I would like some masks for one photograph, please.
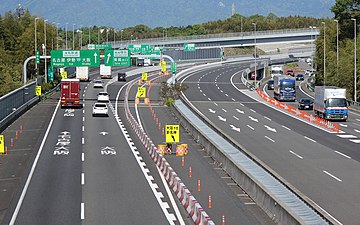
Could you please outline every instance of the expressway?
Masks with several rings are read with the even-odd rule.
[[[30,175],[14,211],[8,212],[11,216],[11,221],[3,221],[4,224],[118,224],[122,221],[126,224],[188,224],[183,222],[181,213],[175,203],[171,203],[164,186],[155,168],[157,168],[146,159],[139,156],[137,151],[143,148],[139,143],[133,142],[122,125],[121,120],[114,118],[114,110],[110,110],[109,117],[92,117],[91,106],[96,100],[96,95],[101,89],[94,89],[91,83],[81,83],[81,94],[83,95],[84,107],[80,109],[63,109],[58,106],[55,110],[51,121],[31,170]],[[113,85],[117,90],[121,89],[122,84]]]
[[[341,223],[348,224],[356,224],[359,219],[358,213],[360,209],[360,197],[357,193],[360,185],[360,175],[354,172],[360,169],[360,155],[358,151],[359,145],[344,138],[339,137],[340,134],[331,133],[283,113],[263,103],[255,92],[248,91],[246,87],[240,83],[240,71],[247,67],[244,65],[225,65],[197,72],[181,81],[190,88],[183,94],[206,117],[215,124],[219,131],[228,135],[249,152],[254,155],[297,189],[315,202]]]

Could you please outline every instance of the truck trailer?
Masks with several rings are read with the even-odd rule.
[[[295,101],[296,99],[295,80],[295,78],[293,77],[282,75],[274,75],[273,80],[274,78],[274,98],[280,101]]]
[[[346,89],[341,88],[332,86],[315,86],[314,112],[318,116],[325,119],[330,120],[339,120],[346,121],[348,118],[348,106],[346,98]]]
[[[79,79],[62,79],[61,82],[61,94],[60,101],[61,107],[65,107],[69,106],[74,107],[79,107],[80,105],[80,83]]]
[[[88,81],[89,79],[89,67],[76,67],[76,78],[80,80],[81,81]]]
[[[112,67],[110,66],[105,66],[104,64],[100,64],[100,77],[103,78],[107,78],[111,79],[112,77]]]

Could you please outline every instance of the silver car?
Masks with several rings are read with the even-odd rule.
[[[94,86],[92,87],[97,88],[103,88],[103,82],[100,80],[94,80]]]
[[[93,106],[92,114],[93,118],[95,116],[104,116],[108,117],[108,108],[106,103],[95,103]]]

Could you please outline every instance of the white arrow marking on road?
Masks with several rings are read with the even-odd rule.
[[[109,62],[109,60],[111,56],[110,52],[107,56],[107,65]]]
[[[236,130],[234,131],[240,132],[240,128],[233,126],[235,125],[230,125],[231,129]]]
[[[104,132],[100,132],[99,134],[104,136],[108,134],[108,132],[102,131]]]
[[[272,128],[266,125],[263,126],[268,130],[276,133],[277,132],[275,128]]]
[[[101,149],[101,155],[116,155],[116,152],[114,147],[111,147],[107,146]]]
[[[244,111],[239,110],[241,109],[236,109],[236,111],[242,114],[244,114]]]
[[[214,114],[216,111],[211,109],[212,108],[209,108],[209,112]]]
[[[255,122],[258,122],[258,119],[256,119],[250,116],[248,116],[248,118]]]
[[[226,118],[224,118],[220,116],[218,116],[219,120],[226,122]]]
[[[97,53],[95,51],[94,56],[94,60],[96,64],[97,62]]]

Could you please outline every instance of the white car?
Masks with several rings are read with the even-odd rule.
[[[103,88],[103,82],[100,80],[94,80],[94,88]]]
[[[104,103],[96,103],[93,105],[93,109],[92,114],[94,116],[108,116],[108,108],[106,104]]]
[[[97,101],[100,102],[109,102],[109,96],[107,92],[99,92],[97,96]]]

